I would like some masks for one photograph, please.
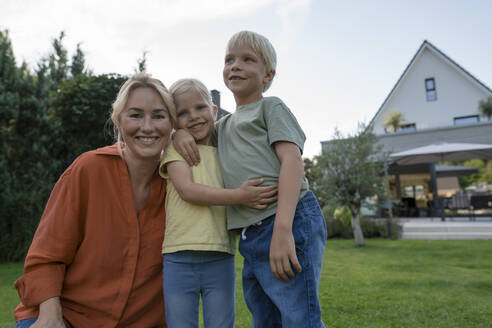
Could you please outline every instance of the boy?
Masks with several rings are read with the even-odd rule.
[[[238,108],[234,113],[225,117],[216,124],[218,150],[226,188],[237,188],[246,180],[262,177],[265,185],[278,184],[278,201],[263,210],[250,209],[243,206],[228,206],[227,211],[228,229],[242,229],[242,237],[239,243],[239,251],[244,256],[243,287],[246,303],[253,316],[253,328],[280,327],[323,327],[318,296],[319,281],[323,254],[327,235],[324,219],[314,194],[308,190],[308,184],[303,172],[302,152],[305,136],[296,119],[284,103],[277,97],[263,97],[263,93],[270,87],[275,75],[276,61],[275,51],[268,39],[254,32],[242,31],[234,35],[228,42],[223,73],[224,82],[233,93]],[[192,153],[185,154],[191,145],[175,139],[176,148],[187,158],[199,157]]]

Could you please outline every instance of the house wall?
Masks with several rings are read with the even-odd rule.
[[[420,54],[416,59],[393,93],[379,113],[374,122],[374,131],[377,135],[385,134],[383,123],[387,115],[396,109],[404,115],[407,123],[416,123],[416,130],[429,129],[450,126],[454,125],[454,117],[473,115],[479,115],[478,102],[492,95],[488,92],[477,86],[476,82],[453,66],[438,53],[425,46]],[[426,101],[425,79],[434,77],[437,95],[437,101]]]
[[[378,136],[379,140],[378,143],[383,146],[382,151],[390,153],[399,152],[435,143],[443,142],[452,143],[467,143],[492,144],[492,121],[486,121],[477,124],[458,126],[449,126],[449,127],[410,132],[399,132]],[[324,143],[322,143],[322,148],[325,148]]]

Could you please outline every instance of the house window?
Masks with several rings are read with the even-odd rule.
[[[405,186],[403,189],[403,197],[410,198],[422,198],[425,194],[423,185],[408,185],[410,186]]]
[[[479,122],[479,116],[477,115],[470,115],[472,116],[455,117],[454,120],[454,125],[461,125],[474,124]]]
[[[435,82],[434,78],[427,78],[429,79],[425,79],[426,97],[427,101],[436,101],[437,99],[437,95],[436,91]]]
[[[412,131],[416,131],[416,124],[414,123],[409,123],[411,124],[406,124],[400,125],[399,131],[406,132]]]

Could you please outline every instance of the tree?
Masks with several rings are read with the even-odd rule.
[[[126,78],[117,74],[104,74],[92,76],[79,75],[70,80],[66,80],[58,85],[58,92],[51,95],[49,120],[55,130],[55,134],[62,143],[57,143],[53,151],[56,155],[55,161],[57,166],[56,176],[61,174],[72,161],[83,152],[110,144],[113,140],[108,124],[111,105],[114,100],[119,89],[124,82]]]
[[[482,115],[486,116],[488,120],[491,120],[492,116],[492,97],[488,97],[487,100],[481,100],[479,103],[479,108]]]
[[[68,55],[63,45],[64,32],[54,41],[52,53],[39,61],[37,66],[32,72],[25,63],[17,67],[8,32],[0,30],[0,189],[0,262],[22,260],[29,246],[47,200],[54,183],[61,173],[81,152],[111,143],[111,138],[103,135],[111,104],[125,79],[116,74],[110,75],[92,76],[85,68],[84,54],[78,45],[71,64],[67,61]]]
[[[360,211],[362,203],[366,198],[382,193],[381,185],[379,175],[382,171],[386,156],[381,153],[381,148],[376,145],[377,138],[373,133],[371,128],[367,128],[364,124],[359,124],[356,134],[344,136],[337,128],[333,139],[319,157],[318,162],[323,175],[322,182],[322,186],[326,191],[328,198],[339,206],[347,206],[352,216],[351,223],[356,244],[360,246],[364,245],[364,237],[360,225]]]
[[[465,163],[453,163],[456,165],[461,165],[466,167],[470,167],[477,168],[479,171],[470,175],[464,176],[459,177],[459,183],[461,188],[465,188],[471,185],[475,182],[486,182],[492,185],[492,160],[487,161],[479,159],[474,159],[463,162]]]
[[[322,183],[322,177],[323,179],[322,171],[319,165],[319,156],[314,156],[312,160],[308,158],[304,158],[304,167],[305,175],[309,183],[309,187],[311,191],[315,194],[321,208],[327,205],[328,200],[326,198],[326,193]]]
[[[89,73],[90,76],[90,72],[86,71],[85,59],[85,55],[81,48],[79,43],[77,46],[76,51],[72,58],[70,69],[70,73],[73,78],[80,75],[85,75]]]
[[[11,187],[12,178],[8,167],[9,163],[9,155],[11,152],[9,141],[12,134],[12,125],[15,119],[17,109],[20,101],[19,96],[16,90],[19,83],[19,76],[17,71],[15,58],[10,40],[8,31],[0,31],[0,187],[2,191],[0,194],[0,232],[0,251],[3,253],[10,242],[13,231],[12,223],[9,219],[9,214],[12,202],[11,200],[14,193]],[[0,260],[5,256],[0,256]]]
[[[0,145],[1,149],[0,162],[0,179],[2,186],[2,192],[0,196],[0,232],[0,261],[9,261],[21,259],[27,250],[51,187],[48,161],[46,149],[43,145],[43,133],[47,133],[45,122],[46,102],[40,100],[40,95],[44,96],[48,94],[41,91],[40,82],[30,71],[25,63],[17,68],[8,32],[0,32],[0,135]]]
[[[61,31],[58,38],[53,39],[52,43],[53,51],[48,57],[48,65],[49,69],[48,71],[50,78],[52,82],[52,89],[55,90],[57,85],[68,78],[69,69],[67,51],[63,45],[63,40],[65,36],[64,31]]]
[[[401,124],[406,121],[406,120],[401,112],[400,112],[395,109],[392,113],[388,114],[385,119],[383,124],[385,128],[389,129],[393,132],[395,132],[400,129]]]
[[[147,59],[148,51],[144,50],[142,54],[142,57],[137,59],[137,68],[135,69],[135,73],[139,73],[146,72],[147,70]]]

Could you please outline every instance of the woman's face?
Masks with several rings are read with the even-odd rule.
[[[161,152],[167,144],[172,130],[172,125],[169,113],[159,93],[153,89],[140,87],[131,91],[126,104],[119,116],[119,131],[125,144],[125,158],[129,158],[141,160],[150,159],[159,159]]]

